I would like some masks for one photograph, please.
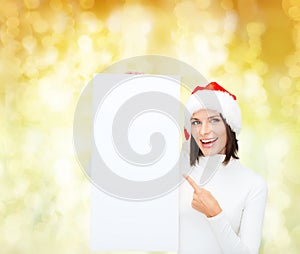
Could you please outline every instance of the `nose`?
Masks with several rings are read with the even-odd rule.
[[[208,122],[203,122],[199,130],[199,132],[200,136],[204,136],[208,135],[211,131],[211,130],[210,126]]]

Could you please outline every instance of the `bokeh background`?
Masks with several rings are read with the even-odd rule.
[[[299,142],[300,102],[300,0],[201,0],[190,1],[168,0],[90,0],[74,1],[52,0],[27,0],[21,1],[1,0],[0,17],[0,157],[0,253],[10,254],[44,253],[93,253],[89,247],[90,184],[77,163],[72,144],[72,127],[75,108],[81,91],[94,74],[115,62],[128,57],[147,54],[155,54],[173,57],[193,66],[209,80],[217,81],[237,95],[243,114],[243,129],[240,135],[240,156],[243,163],[264,176],[268,183],[269,191],[261,249],[260,254],[300,253],[300,203],[298,197],[300,193],[300,146]]]

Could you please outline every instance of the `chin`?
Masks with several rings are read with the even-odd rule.
[[[212,152],[203,152],[205,153],[202,152],[205,157],[208,156],[212,156],[217,154],[218,153]]]
[[[207,151],[203,152],[203,150],[201,150],[203,155],[206,157],[207,156],[213,156],[219,154],[226,154],[224,153],[213,151]]]

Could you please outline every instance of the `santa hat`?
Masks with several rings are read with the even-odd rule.
[[[209,109],[214,110],[222,114],[225,119],[227,123],[236,134],[238,134],[242,126],[241,121],[241,112],[236,100],[236,96],[232,94],[217,83],[215,82],[210,82],[207,86],[203,87],[197,86],[193,91],[191,95],[188,99],[185,105],[188,114],[185,114],[185,120],[186,126],[184,132],[186,140],[188,140],[190,136],[190,118],[192,114],[202,109]]]

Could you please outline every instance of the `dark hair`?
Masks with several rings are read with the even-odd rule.
[[[225,124],[227,139],[225,155],[226,155],[224,160],[222,164],[227,165],[231,158],[232,157],[235,159],[239,159],[238,155],[237,157],[238,147],[238,141],[236,138],[236,134],[227,123],[226,121],[220,113],[220,116],[224,123]],[[198,162],[200,157],[204,156],[202,152],[192,135],[191,134],[190,149],[190,165],[193,166]]]

